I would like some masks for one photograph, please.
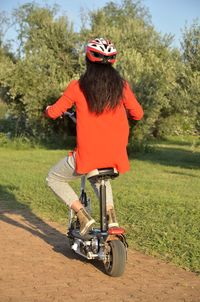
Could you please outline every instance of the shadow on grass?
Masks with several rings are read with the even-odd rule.
[[[189,147],[193,146],[197,147],[200,146],[200,138],[198,136],[184,137],[175,137],[175,136],[171,138],[159,139],[155,139],[150,143],[157,145],[157,144],[161,144],[175,146],[182,146]]]
[[[89,262],[101,271],[103,272],[103,268],[99,262],[95,261],[90,261],[74,253],[70,248],[68,240],[65,234],[62,233],[58,230],[47,223],[31,211],[31,209],[27,206],[17,200],[14,194],[9,192],[17,188],[14,186],[4,186],[0,185],[0,221],[7,223],[31,233],[33,235],[38,237],[43,240],[52,247],[55,252],[62,254],[70,259],[75,259],[80,261]],[[11,216],[17,214],[22,217],[19,221]]]
[[[135,156],[129,156],[131,159],[131,157],[136,158],[143,161],[149,161],[157,164],[169,166],[178,167],[189,169],[200,169],[200,152],[195,152],[175,147],[156,146],[153,152],[144,154],[139,154]]]

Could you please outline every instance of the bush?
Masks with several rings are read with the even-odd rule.
[[[136,139],[134,140],[130,140],[128,146],[127,151],[129,156],[131,156],[138,152],[143,153],[150,153],[154,151],[152,150],[154,150],[152,146],[147,140],[143,139]]]
[[[2,101],[1,100],[0,98],[0,121],[2,118],[3,120],[8,110],[8,105]]]
[[[17,150],[29,149],[34,148],[39,146],[38,144],[27,137],[26,136],[22,136],[11,138],[10,137],[10,133],[4,133],[0,132],[0,147],[6,148],[17,149]]]
[[[172,135],[191,135],[195,134],[195,130],[194,123],[193,119],[188,117],[186,114],[185,116],[182,114],[175,114],[163,119],[159,122],[158,129],[158,136],[160,137],[164,137]]]

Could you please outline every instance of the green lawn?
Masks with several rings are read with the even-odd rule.
[[[125,174],[113,181],[113,191],[118,218],[122,226],[126,227],[129,246],[174,263],[190,270],[200,273],[200,147],[188,142],[174,140],[167,143],[154,144],[153,151],[149,153],[136,155],[131,159],[131,172]],[[67,224],[68,212],[64,204],[59,201],[46,186],[45,178],[51,166],[66,155],[66,150],[49,150],[41,149],[19,150],[0,148],[0,207],[6,209],[27,208],[39,217]],[[98,204],[88,183],[88,191],[93,200],[93,216],[98,220]],[[79,190],[79,181],[72,184],[75,190]]]

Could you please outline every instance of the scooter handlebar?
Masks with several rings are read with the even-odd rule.
[[[74,111],[67,111],[63,113],[63,116],[68,116],[75,124],[76,122],[76,112]]]

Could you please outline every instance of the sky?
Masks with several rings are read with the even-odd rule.
[[[142,4],[147,7],[151,16],[152,22],[156,30],[162,34],[170,34],[174,35],[174,39],[173,46],[180,47],[180,42],[182,34],[181,29],[183,30],[186,24],[189,26],[193,23],[193,20],[198,19],[200,24],[200,0],[142,0]],[[104,6],[110,0],[48,0],[36,0],[35,2],[41,5],[45,4],[52,5],[56,3],[60,6],[61,10],[65,12],[74,24],[74,29],[78,32],[80,25],[80,13],[81,9],[88,10],[93,10]],[[32,1],[30,0],[0,0],[0,11],[4,11],[9,14],[12,10],[20,5]],[[7,39],[14,39],[16,35],[14,28],[11,28],[7,33]],[[114,3],[120,4],[122,0],[113,0]]]

